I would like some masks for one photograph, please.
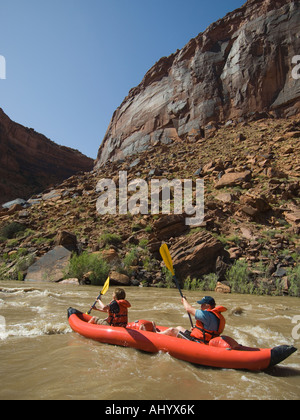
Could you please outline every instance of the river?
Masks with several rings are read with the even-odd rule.
[[[266,372],[253,372],[201,367],[175,359],[165,353],[149,354],[133,349],[102,344],[86,339],[71,331],[67,319],[67,308],[71,306],[85,312],[94,301],[99,292],[98,287],[12,282],[0,282],[0,373],[1,377],[0,400],[69,400],[73,399],[106,401],[131,400],[137,401],[204,400],[300,400],[300,350],[281,363]],[[218,303],[229,308],[225,315],[227,323],[224,334],[231,336],[244,345],[256,347],[272,347],[283,344],[293,345],[300,349],[300,298],[278,297],[210,293]],[[189,319],[183,309],[178,291],[174,289],[163,289],[126,287],[127,298],[132,304],[129,314],[129,321],[140,319],[150,319],[160,325],[189,327]],[[196,301],[203,296],[203,292],[187,291],[186,295],[190,303],[196,305]],[[104,303],[110,301],[114,287],[103,298]]]

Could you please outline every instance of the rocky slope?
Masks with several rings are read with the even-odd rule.
[[[292,58],[300,52],[299,26],[300,16],[300,2],[288,0],[248,0],[243,6],[211,25],[183,48],[170,56],[162,58],[148,71],[140,85],[132,89],[114,114],[98,153],[97,168],[109,160],[114,161],[147,149],[150,145],[167,144],[171,142],[202,137],[205,126],[212,121],[217,123],[246,116],[256,112],[269,112],[276,117],[296,115],[300,108],[300,84],[292,76]]]
[[[0,205],[18,197],[26,199],[35,193],[42,191],[49,186],[61,181],[80,171],[87,171],[92,169],[94,161],[75,150],[65,147],[56,144],[41,134],[14,122],[0,109]]]
[[[180,142],[153,147],[135,157],[128,157],[123,161],[105,165],[97,170],[69,178],[61,184],[33,198],[35,204],[26,209],[14,208],[0,214],[0,277],[24,278],[31,263],[54,249],[60,254],[62,246],[70,250],[85,250],[100,256],[109,262],[114,282],[120,284],[166,285],[167,280],[162,271],[158,249],[163,241],[168,243],[177,273],[182,283],[190,275],[187,285],[197,284],[191,279],[204,280],[210,284],[200,286],[226,291],[235,286],[229,283],[226,274],[236,261],[246,264],[249,270],[248,291],[300,295],[300,275],[299,271],[300,249],[299,237],[300,225],[299,195],[300,187],[300,116],[286,119],[262,118],[240,123],[234,121],[221,125],[212,125],[203,139],[190,138]],[[106,178],[114,180],[118,186],[119,171],[127,171],[128,180],[143,179],[149,182],[152,178],[183,179],[204,179],[205,191],[205,215],[203,223],[198,227],[185,226],[185,215],[131,215],[98,215],[95,205],[100,194],[96,192],[96,185],[100,179]],[[8,235],[8,228],[18,223],[18,229]],[[86,273],[79,281],[88,281],[90,273]],[[61,280],[64,275],[56,273],[55,281]]]

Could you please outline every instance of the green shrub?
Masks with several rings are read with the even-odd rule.
[[[288,272],[288,277],[290,282],[289,293],[290,296],[299,297],[300,297],[300,265],[298,265],[294,267],[289,269]]]
[[[104,242],[104,245],[116,245],[120,244],[122,240],[120,236],[116,234],[107,233],[100,235],[100,240]]]
[[[147,239],[141,239],[139,243],[139,246],[144,249],[147,247],[148,241]]]
[[[218,277],[215,273],[210,273],[206,275],[205,275],[200,279],[191,279],[189,275],[186,279],[184,283],[184,289],[191,290],[212,291],[214,291],[217,283]]]
[[[163,287],[168,288],[172,288],[176,287],[175,282],[173,280],[173,276],[171,272],[165,267],[162,267],[162,272],[165,278],[165,281],[160,285]]]
[[[22,250],[16,254],[12,258],[5,254],[3,259],[14,259],[15,265],[7,270],[7,265],[5,264],[0,267],[0,277],[4,279],[13,280],[20,280],[20,281],[24,279],[24,275],[27,270],[35,261],[35,254],[31,254],[25,255]]]
[[[233,266],[228,269],[225,276],[230,286],[233,293],[252,293],[254,285],[250,281],[250,274],[247,262],[242,260],[236,260]]]
[[[136,247],[133,247],[130,252],[127,253],[123,260],[123,264],[124,268],[122,271],[126,274],[130,276],[132,273],[132,266],[137,265],[138,261],[138,251]]]
[[[102,259],[99,255],[91,254],[84,252],[80,255],[74,254],[71,259],[68,270],[65,277],[73,277],[82,280],[84,275],[91,271],[90,279],[93,285],[103,285],[109,274],[110,268],[107,262]]]
[[[183,288],[187,290],[196,290],[201,288],[203,291],[202,287],[201,280],[199,280],[195,278],[191,279],[191,277],[189,276],[185,279]]]
[[[25,231],[26,227],[25,226],[21,224],[16,222],[13,222],[9,224],[0,229],[0,236],[3,240],[12,239],[19,233]]]

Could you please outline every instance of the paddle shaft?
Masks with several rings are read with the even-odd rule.
[[[169,251],[168,246],[165,244],[163,244],[160,248],[160,253],[167,268],[171,273],[173,275],[173,279],[179,291],[182,298],[184,298],[178,281],[175,275],[175,271],[174,271],[172,258]],[[189,312],[188,313],[188,314],[192,328],[193,328],[193,324],[191,316]]]
[[[108,290],[109,288],[109,284],[110,278],[108,277],[104,284],[104,285],[98,296],[96,300],[90,309],[87,313],[89,316],[91,312],[94,308],[98,300],[102,298],[100,297],[105,294]]]
[[[176,277],[177,276],[173,276],[174,281],[179,291],[182,298],[185,298],[183,294],[182,293],[180,286]],[[189,312],[187,312],[188,314],[192,329],[194,327],[193,324],[191,316]]]
[[[101,291],[96,300],[90,309],[87,313],[89,316],[91,312],[95,306],[97,302],[101,297],[102,296],[102,292]]]

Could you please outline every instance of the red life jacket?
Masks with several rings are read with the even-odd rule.
[[[206,311],[213,313],[218,319],[219,323],[218,330],[216,331],[205,330],[202,322],[197,320],[196,322],[196,326],[192,329],[191,336],[192,337],[193,337],[197,340],[201,341],[205,343],[208,343],[212,338],[220,336],[224,330],[226,321],[224,317],[221,312],[225,312],[227,309],[222,306],[218,306],[213,309],[209,309]]]
[[[131,307],[131,304],[126,300],[115,300],[110,303],[111,306],[112,304],[113,311],[109,310],[108,315],[107,321],[110,325],[115,326],[122,327],[126,327],[126,326],[128,322],[128,312],[127,308]],[[114,304],[116,303],[117,305]]]

